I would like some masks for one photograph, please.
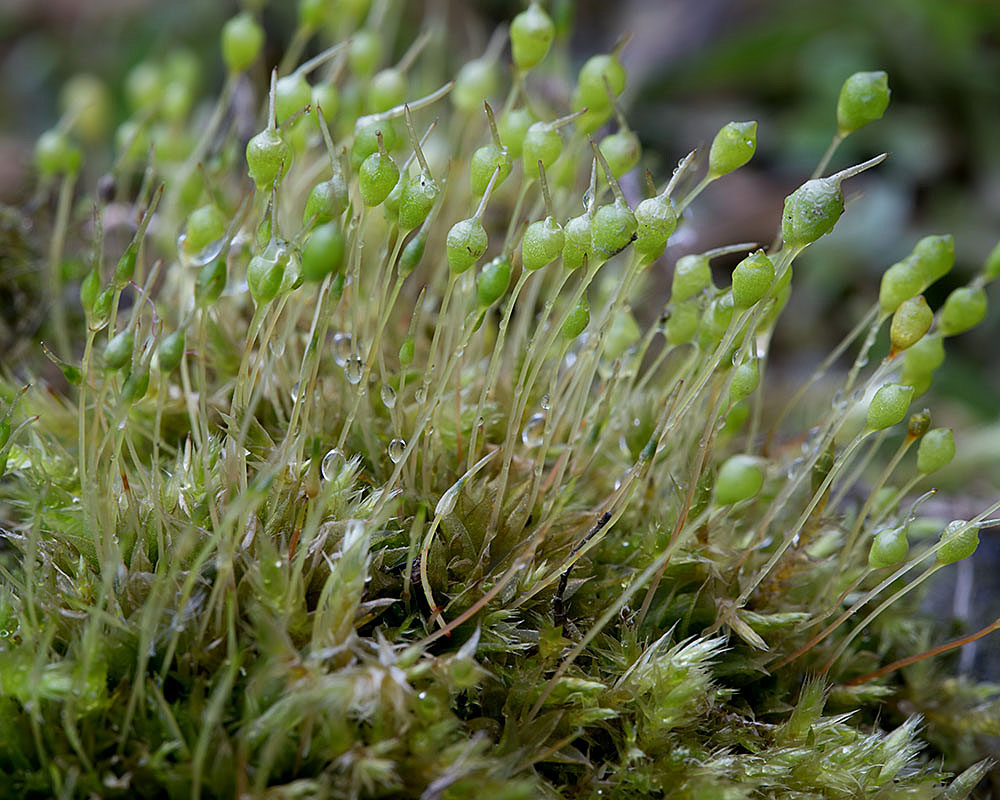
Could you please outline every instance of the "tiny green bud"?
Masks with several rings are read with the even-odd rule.
[[[289,146],[275,129],[267,128],[251,138],[247,145],[246,154],[249,175],[256,185],[259,191],[268,191],[275,180],[289,169],[292,154]]]
[[[638,163],[641,153],[641,145],[637,136],[631,131],[626,128],[602,138],[599,148],[608,163],[615,178],[619,178],[633,169]]]
[[[130,363],[132,357],[134,338],[132,330],[128,329],[117,334],[109,341],[104,350],[104,365],[111,370],[118,370]]]
[[[392,158],[383,150],[374,153],[367,157],[361,165],[358,175],[358,185],[362,200],[366,206],[373,207],[382,203],[398,182],[400,177],[399,170]]]
[[[113,286],[107,286],[98,294],[94,302],[89,327],[93,330],[97,330],[107,322],[115,295],[115,290]]]
[[[480,308],[488,307],[501,298],[508,289],[511,277],[511,262],[506,256],[500,255],[495,258],[485,265],[477,277],[477,301]]]
[[[916,297],[907,299],[899,306],[893,315],[890,327],[890,336],[892,351],[897,352],[906,350],[918,342],[930,328],[933,321],[933,314],[922,294]]]
[[[904,560],[909,549],[905,526],[884,529],[878,532],[873,539],[868,557],[868,564],[873,570],[895,566]]]
[[[672,280],[671,299],[675,302],[681,302],[690,298],[712,285],[712,277],[708,257],[700,254],[692,254],[680,257],[675,265]]]
[[[667,242],[677,226],[677,215],[669,199],[661,196],[656,196],[642,201],[636,206],[635,213],[637,225],[636,230],[635,249],[647,263],[656,259],[664,252]]]
[[[194,210],[188,217],[185,227],[184,250],[189,253],[197,253],[207,246],[221,239],[225,233],[226,223],[226,218],[214,203],[209,203]]]
[[[591,109],[606,109],[611,105],[606,86],[610,87],[612,94],[616,97],[623,92],[626,81],[626,72],[616,54],[603,54],[593,56],[584,63],[578,75],[577,90],[581,104]]]
[[[785,242],[794,248],[810,244],[831,231],[844,210],[844,199],[840,182],[826,178],[808,180],[785,199],[782,221],[782,234]]]
[[[838,99],[837,110],[838,135],[843,137],[882,117],[889,103],[890,91],[888,87],[887,74],[883,70],[873,72],[859,72],[852,75],[844,82]]]
[[[340,225],[335,222],[328,222],[315,228],[306,240],[302,253],[302,272],[304,280],[316,282],[321,281],[327,276],[340,269],[344,259],[346,240]]]
[[[122,289],[133,278],[137,262],[138,246],[134,241],[126,249],[120,258],[116,266],[113,277],[112,284],[116,289]]]
[[[225,287],[227,276],[226,261],[224,257],[218,257],[202,266],[197,277],[195,287],[195,298],[198,306],[204,308],[214,303],[221,295]]]
[[[550,17],[535,1],[528,8],[515,16],[510,25],[510,38],[514,63],[518,69],[524,71],[532,68],[544,59],[548,52],[555,35],[555,27]]]
[[[498,121],[498,127],[501,139],[509,151],[511,158],[521,157],[523,150],[523,144],[528,130],[536,121],[530,110],[526,108],[516,108],[505,112]]]
[[[312,29],[320,28],[327,20],[329,8],[327,0],[299,0],[298,9],[298,13],[300,24],[305,27]]]
[[[82,162],[82,155],[78,149],[70,143],[65,134],[60,131],[53,129],[43,133],[37,141],[34,154],[36,167],[43,175],[52,176],[60,174],[71,174],[77,172]]]
[[[496,93],[498,81],[497,67],[494,61],[486,58],[478,58],[465,63],[460,69],[455,79],[455,85],[451,93],[452,102],[459,110],[470,114],[482,109],[483,102]]]
[[[592,216],[584,213],[567,221],[564,227],[564,244],[562,256],[564,266],[570,270],[579,268],[585,259],[590,255],[592,243]]]
[[[477,149],[473,154],[470,164],[470,182],[473,193],[478,196],[483,195],[495,171],[500,168],[494,186],[499,186],[509,175],[512,169],[512,159],[508,148],[491,143]]]
[[[542,268],[558,258],[564,248],[565,238],[563,229],[552,216],[548,216],[542,221],[537,221],[528,226],[523,235],[521,244],[522,264],[525,269],[533,271]]]
[[[131,69],[126,77],[125,86],[125,95],[131,110],[136,111],[155,108],[161,101],[164,89],[164,77],[160,66],[144,60]]]
[[[456,222],[448,232],[446,240],[446,250],[449,267],[453,274],[457,275],[472,267],[485,252],[488,246],[488,239],[485,229],[478,218],[473,217]]]
[[[584,291],[578,302],[569,313],[561,329],[561,333],[564,338],[572,340],[581,335],[589,324],[590,320],[590,307],[587,295]]]
[[[243,71],[255,60],[264,43],[264,31],[248,12],[243,12],[229,19],[223,27],[221,35],[221,43],[223,58],[229,71],[234,73]]]
[[[270,246],[263,252],[252,257],[247,267],[247,285],[257,305],[262,305],[273,300],[282,287],[286,264],[288,257],[282,248],[275,246]]]
[[[939,323],[939,330],[942,336],[953,336],[969,330],[983,320],[987,312],[987,299],[985,291],[980,287],[973,287],[968,286],[955,289],[947,298],[940,312]]]
[[[693,300],[676,303],[671,308],[669,316],[666,321],[664,333],[668,343],[675,346],[689,342],[693,339],[699,327],[701,315],[698,302]]]
[[[711,146],[709,156],[709,176],[718,177],[729,173],[746,164],[754,156],[757,140],[757,121],[737,122],[726,123],[716,135]]]
[[[907,436],[912,439],[918,439],[924,436],[928,432],[931,420],[930,412],[925,408],[923,411],[911,415],[907,428]]]
[[[623,199],[617,198],[614,202],[600,206],[594,214],[592,226],[592,252],[601,257],[608,258],[624,249],[635,237],[637,229],[637,220],[635,215]]]
[[[715,502],[720,505],[729,505],[749,499],[755,496],[763,486],[764,474],[757,458],[746,455],[734,455],[725,461],[720,467],[715,483]]]
[[[425,174],[421,173],[414,176],[404,185],[400,202],[398,220],[399,227],[403,230],[409,230],[420,226],[427,217],[436,200],[440,190],[435,182]]]
[[[398,355],[401,365],[405,367],[410,365],[413,361],[415,353],[415,344],[413,336],[408,336],[403,342],[400,347]]]
[[[766,294],[774,280],[775,274],[774,264],[762,248],[744,258],[735,266],[732,276],[732,291],[734,303],[737,308],[744,309],[750,308],[762,299]]]
[[[936,554],[936,560],[939,565],[948,565],[972,556],[978,547],[979,543],[979,525],[970,525],[966,520],[953,520],[945,527],[940,539],[941,545]]]
[[[756,359],[751,359],[741,364],[734,369],[729,390],[729,394],[731,402],[737,402],[747,397],[757,389],[760,381],[760,374]]]
[[[161,373],[166,374],[170,373],[180,364],[185,348],[185,329],[178,329],[164,338],[158,349],[158,362]]]
[[[926,433],[921,440],[918,448],[917,461],[917,468],[921,473],[929,474],[942,468],[952,461],[956,451],[953,433],[951,429],[945,428],[936,428]]]
[[[895,383],[887,383],[876,392],[868,408],[866,419],[868,427],[873,430],[881,430],[891,427],[904,419],[914,393],[913,387]]]
[[[997,243],[987,257],[982,272],[982,277],[985,282],[990,282],[1000,277],[1000,243]]]

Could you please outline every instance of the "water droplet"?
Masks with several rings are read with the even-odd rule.
[[[380,391],[381,399],[386,408],[390,409],[394,408],[396,401],[396,393],[393,387],[388,384],[383,384]]]
[[[533,448],[542,445],[546,418],[543,413],[537,413],[530,418],[522,430],[522,442],[527,446]]]
[[[426,397],[427,393],[425,387],[422,386],[417,388],[414,394],[414,399],[418,404],[422,404],[426,401]]]
[[[204,266],[218,257],[221,253],[226,242],[226,237],[221,238],[208,244],[195,254],[191,255],[188,261],[190,266],[199,268]]]
[[[350,333],[338,333],[333,336],[333,347],[334,361],[339,367],[344,367],[351,354],[352,346],[352,337]]]
[[[285,343],[284,339],[279,337],[280,338],[274,338],[270,340],[268,345],[271,355],[277,358],[281,358],[285,352]]]
[[[343,368],[348,382],[355,386],[361,381],[364,368],[363,360],[359,356],[355,356],[348,359]]]
[[[568,352],[564,359],[564,365],[566,369],[571,369],[575,364],[577,360],[577,354],[574,352]]]
[[[545,394],[541,399],[540,404],[541,408],[546,411],[550,409],[551,402],[549,394]]]
[[[435,507],[435,515],[442,517],[446,516],[452,513],[457,501],[459,490],[461,487],[461,480],[445,492],[441,497]]]
[[[335,448],[327,452],[321,463],[321,472],[324,479],[330,481],[337,477],[346,462],[344,454],[339,449]]]
[[[300,382],[296,382],[290,389],[290,396],[293,403],[297,403],[299,396]]]
[[[405,441],[401,439],[393,439],[389,444],[387,449],[390,460],[395,464],[398,464],[403,458],[406,447]]]

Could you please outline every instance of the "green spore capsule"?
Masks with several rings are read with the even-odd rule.
[[[542,221],[537,221],[528,226],[522,238],[521,246],[522,264],[524,268],[531,271],[539,269],[547,265],[559,257],[564,247],[565,237],[563,229],[552,216],[548,216]]]
[[[106,346],[103,354],[105,367],[110,370],[119,370],[131,362],[134,340],[134,333],[130,330],[125,330],[112,337]]]
[[[510,259],[505,256],[501,255],[488,262],[482,269],[477,277],[477,302],[480,309],[489,307],[503,296],[509,287],[512,270]]]
[[[374,75],[368,87],[367,97],[369,109],[374,113],[382,112],[402,104],[406,100],[407,85],[405,76],[400,70],[393,68],[388,68],[380,71]]]
[[[185,227],[184,250],[189,253],[197,253],[224,236],[227,219],[213,202],[195,209],[188,217]]]
[[[218,257],[204,265],[199,271],[195,286],[195,299],[198,306],[204,308],[212,304],[221,296],[226,284],[227,274],[225,257]]]
[[[808,181],[786,198],[782,220],[782,234],[785,242],[794,248],[810,244],[831,231],[844,211],[844,198],[840,183],[826,178],[821,178]]]
[[[676,346],[692,341],[697,332],[701,318],[701,311],[697,301],[689,300],[689,301],[677,303],[672,306],[664,327],[665,338],[670,345]]]
[[[921,238],[916,244],[910,257],[915,268],[925,282],[925,286],[929,286],[933,283],[946,275],[954,265],[955,259],[954,239],[951,234],[944,235],[932,235]]]
[[[126,249],[116,265],[112,281],[113,288],[120,290],[126,286],[132,279],[134,275],[137,263],[138,247],[137,243],[133,242]]]
[[[379,151],[368,156],[362,164],[358,173],[358,186],[362,200],[366,206],[373,207],[382,203],[396,185],[400,177],[399,170],[392,158],[386,153],[384,147],[380,147]]]
[[[578,88],[574,88],[571,97],[571,107],[573,111],[580,113],[575,122],[576,129],[583,134],[591,134],[597,130],[611,118],[614,112],[614,107],[610,104],[599,107],[587,107]]]
[[[743,454],[732,456],[721,465],[715,483],[715,502],[719,505],[729,505],[747,500],[755,496],[763,486],[764,474],[757,458]]]
[[[183,357],[185,348],[185,329],[178,329],[164,338],[158,347],[157,355],[159,370],[164,374],[168,374],[178,367]]]
[[[562,139],[557,129],[552,123],[540,122],[534,122],[527,130],[523,139],[522,157],[525,165],[525,174],[535,178],[537,171],[537,162],[541,161],[544,168],[548,169],[558,158],[562,151]]]
[[[588,298],[584,291],[577,303],[569,313],[561,329],[561,335],[565,338],[571,340],[576,338],[582,334],[589,324],[590,320],[590,306]]]
[[[478,58],[465,63],[460,69],[455,79],[455,84],[451,94],[452,103],[461,111],[471,114],[481,109],[484,101],[496,94],[498,83],[497,67],[494,60],[487,58]]]
[[[713,140],[709,155],[709,177],[718,177],[729,173],[746,164],[754,155],[757,142],[757,121],[738,122],[734,121],[728,123],[720,129]]]
[[[107,322],[110,315],[111,307],[115,297],[115,290],[113,286],[107,286],[98,294],[94,302],[89,323],[90,330],[95,330],[100,329]]]
[[[256,255],[251,259],[247,267],[247,283],[252,296],[258,305],[262,305],[274,299],[282,287],[285,276],[285,268],[291,258],[285,248],[273,242],[267,246],[263,252]]]
[[[944,467],[952,461],[956,451],[953,433],[950,428],[937,428],[927,432],[922,438],[918,447],[917,462],[917,470],[924,474],[930,474]]]
[[[498,128],[500,137],[509,151],[511,158],[518,158],[522,156],[524,140],[530,127],[537,121],[534,116],[528,108],[516,108],[505,112],[498,121]]]
[[[36,143],[34,157],[36,167],[42,175],[52,176],[77,173],[82,163],[82,154],[79,149],[72,145],[66,135],[60,131],[54,129],[42,133]]]
[[[888,105],[890,97],[887,74],[883,71],[853,73],[842,85],[837,106],[838,136],[843,137],[882,117]]]
[[[283,122],[298,113],[311,104],[312,98],[312,90],[306,79],[302,73],[293,73],[276,80],[275,107],[278,122]]]
[[[392,122],[387,120],[380,122],[360,122],[356,129],[351,148],[351,168],[357,171],[366,158],[379,151],[379,134],[381,134],[382,145],[386,152],[393,152],[399,145],[399,134]]]
[[[868,556],[868,563],[870,568],[877,569],[892,567],[902,562],[906,557],[909,548],[905,525],[896,527],[884,529],[878,532],[873,539]]]
[[[241,72],[251,65],[258,55],[264,43],[264,31],[249,13],[243,12],[229,19],[223,27],[221,35],[221,47],[224,61],[229,71],[233,73]]]
[[[704,347],[711,348],[719,344],[722,340],[732,321],[734,312],[734,305],[731,292],[727,292],[712,300],[708,305],[702,318],[699,332],[700,340]]]
[[[488,246],[488,238],[485,230],[478,218],[473,217],[456,222],[450,229],[446,239],[446,250],[450,271],[456,275],[462,273],[474,265],[485,252]]]
[[[904,358],[904,371],[910,372],[914,374],[921,373],[930,373],[940,367],[946,357],[942,336],[936,333],[925,336],[919,341],[906,351]]]
[[[96,267],[90,270],[81,283],[80,290],[80,297],[81,305],[86,316],[91,316],[94,305],[101,288],[101,282],[99,273]]]
[[[734,269],[732,276],[732,292],[734,303],[737,308],[744,309],[750,308],[762,299],[770,288],[775,276],[775,271],[773,263],[763,250],[759,249],[739,262]]]
[[[737,402],[747,397],[757,389],[760,381],[759,367],[755,358],[734,368],[729,391],[729,395],[732,402]]]
[[[328,180],[317,183],[311,191],[306,203],[303,214],[303,225],[311,224],[322,225],[340,217],[348,203],[348,190],[342,176],[336,175]]]
[[[568,220],[564,228],[564,244],[562,256],[564,266],[571,270],[579,268],[590,254],[592,242],[592,215],[585,213]]]
[[[886,383],[876,392],[869,405],[866,418],[867,425],[872,430],[883,430],[903,421],[914,393],[913,387],[895,383]]]
[[[883,275],[880,287],[879,301],[881,310],[887,314],[894,313],[903,302],[918,295],[950,270],[954,262],[954,240],[950,235],[941,236],[935,235],[922,238],[907,257],[888,268]]]
[[[979,543],[979,525],[970,525],[966,520],[953,520],[946,527],[942,533],[940,541],[941,545],[936,554],[936,560],[939,565],[950,565],[973,555],[978,547]]]
[[[646,263],[652,262],[664,252],[669,238],[677,227],[677,215],[669,199],[662,196],[656,196],[639,202],[634,212],[637,224],[634,247]]]
[[[292,157],[291,149],[275,128],[268,128],[253,136],[247,145],[246,156],[249,174],[260,192],[270,189],[274,181],[288,170]]]
[[[615,178],[620,178],[634,168],[638,163],[641,153],[641,145],[638,138],[631,130],[624,129],[603,138],[598,146],[606,160]]]
[[[400,201],[398,220],[399,227],[403,230],[410,230],[421,225],[430,213],[440,191],[435,182],[423,172],[412,177],[404,185]]]
[[[982,275],[984,282],[991,282],[1000,277],[1000,242],[989,253],[983,266]]]
[[[485,191],[495,171],[500,167],[494,186],[498,186],[510,175],[512,168],[512,160],[510,152],[507,147],[495,143],[491,143],[477,149],[474,153],[470,163],[470,182],[473,193],[477,196],[481,196]]]
[[[382,43],[380,37],[375,33],[367,29],[361,29],[353,33],[348,53],[348,59],[351,69],[356,76],[364,78],[372,75],[382,58]]]
[[[120,399],[123,404],[130,405],[142,399],[147,394],[150,378],[149,369],[139,369],[131,372],[127,377],[122,388]]]
[[[929,430],[931,419],[929,410],[925,409],[923,411],[915,413],[910,417],[907,427],[907,437],[914,439],[918,439],[924,436]]]
[[[427,234],[425,230],[421,230],[405,245],[400,256],[398,268],[399,275],[404,277],[410,274],[421,261],[424,251],[427,239]]]
[[[712,285],[712,277],[708,257],[701,254],[692,254],[680,257],[675,265],[672,279],[671,298],[674,302],[682,302],[692,297]]]
[[[302,253],[302,276],[305,281],[318,282],[341,268],[344,259],[346,242],[344,232],[337,222],[328,222],[315,228],[306,240]]]
[[[908,349],[918,342],[930,328],[933,322],[933,313],[922,294],[916,297],[907,299],[899,306],[893,315],[890,327],[890,339],[893,352],[898,352]]]
[[[581,107],[592,109],[608,109],[611,105],[611,100],[608,95],[608,86],[615,97],[619,96],[625,88],[627,74],[616,54],[601,54],[590,57],[584,64],[579,71],[576,90]]]
[[[522,71],[531,69],[543,60],[548,52],[555,35],[555,27],[553,21],[537,2],[532,2],[529,7],[514,17],[510,26],[510,36],[513,59],[517,68]]]
[[[953,336],[964,332],[979,324],[985,318],[987,311],[987,299],[985,291],[980,287],[973,287],[968,286],[955,289],[947,298],[940,312],[938,329],[943,336]]]
[[[635,214],[623,199],[617,197],[614,202],[600,206],[594,213],[592,227],[592,253],[603,258],[609,258],[624,249],[635,237],[638,223]]]
[[[638,324],[630,311],[624,309],[615,316],[607,333],[604,343],[604,355],[611,360],[617,359],[622,355],[639,340],[641,334]]]
[[[413,336],[408,336],[403,342],[399,349],[398,356],[400,363],[403,367],[409,366],[413,362],[415,354],[415,344]]]

